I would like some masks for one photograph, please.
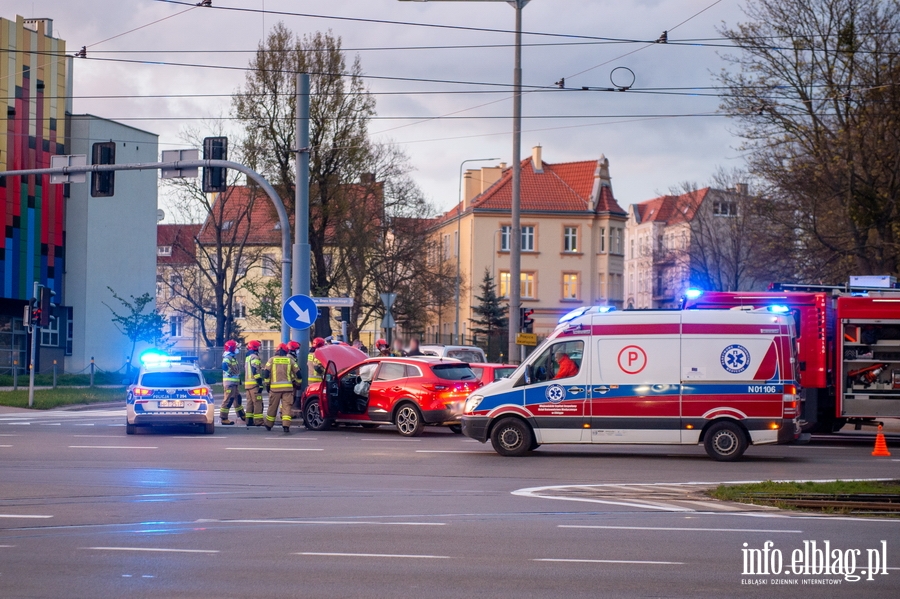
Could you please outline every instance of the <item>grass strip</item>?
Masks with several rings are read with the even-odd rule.
[[[723,484],[708,492],[709,496],[719,500],[778,507],[786,509],[800,509],[829,513],[877,513],[886,511],[878,508],[876,504],[895,504],[900,503],[900,480],[879,481],[778,482],[772,481],[735,485]],[[900,514],[891,510],[896,516]]]
[[[34,393],[34,409],[44,410],[62,406],[111,402],[116,401],[125,401],[125,387],[111,388],[83,388],[61,387],[56,389],[37,389]],[[28,388],[15,391],[0,392],[0,405],[24,408],[28,406]]]

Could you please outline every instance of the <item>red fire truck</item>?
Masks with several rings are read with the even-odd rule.
[[[805,431],[822,432],[836,431],[848,423],[862,424],[886,417],[900,417],[900,290],[894,289],[776,284],[767,292],[689,292],[684,305],[685,309],[750,309],[771,306],[783,306],[783,310],[792,314],[796,324],[799,381],[802,387],[803,410],[801,419]]]

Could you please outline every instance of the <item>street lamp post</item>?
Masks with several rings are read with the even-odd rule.
[[[457,214],[456,256],[455,314],[454,333],[453,344],[460,345],[460,306],[461,284],[461,228],[462,210],[464,201],[463,196],[463,168],[465,164],[472,162],[478,162],[499,160],[499,158],[486,158],[482,159],[469,159],[462,161],[460,165],[459,182],[459,186]]]
[[[510,260],[509,323],[508,360],[515,360],[519,353],[516,338],[519,327],[521,260],[520,190],[521,172],[521,119],[522,97],[522,70],[521,66],[522,44],[522,11],[531,0],[399,0],[420,2],[435,1],[481,2],[507,2],[516,10],[514,83],[513,98],[513,137],[511,219],[510,236]]]

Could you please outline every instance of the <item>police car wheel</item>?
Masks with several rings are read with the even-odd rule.
[[[734,461],[739,459],[746,450],[748,443],[743,430],[736,424],[729,422],[720,422],[712,425],[707,431],[704,437],[704,446],[707,453],[710,457],[718,461]]]
[[[215,430],[215,424],[213,423],[209,423],[204,425],[204,434],[208,434],[209,435],[214,434]]]
[[[137,429],[136,425],[126,423],[126,434],[128,435],[132,435],[136,434],[136,429]]]
[[[321,431],[329,427],[331,423],[323,417],[318,399],[311,399],[307,404],[304,410],[304,424],[308,429],[316,431]]]
[[[462,428],[461,424],[454,424],[449,426],[450,431],[451,431],[455,434],[462,434]]]
[[[421,415],[416,407],[409,403],[404,403],[398,410],[395,417],[395,423],[400,434],[409,437],[415,437],[420,436],[424,428],[424,423]]]
[[[533,435],[529,426],[519,418],[508,417],[498,422],[493,428],[491,434],[491,443],[497,453],[504,456],[523,456],[532,449],[533,441]]]

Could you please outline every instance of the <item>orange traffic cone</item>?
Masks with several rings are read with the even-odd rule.
[[[872,453],[873,456],[886,457],[892,456],[888,450],[884,435],[882,431],[882,426],[883,425],[879,424],[876,439],[874,451]]]

